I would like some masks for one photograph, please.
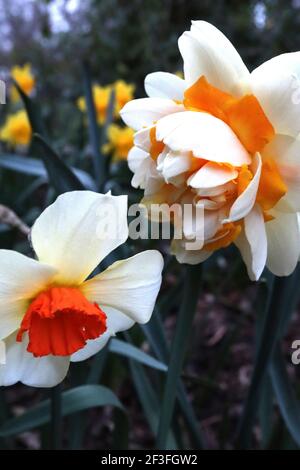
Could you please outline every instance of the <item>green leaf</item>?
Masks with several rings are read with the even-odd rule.
[[[23,91],[15,80],[13,80],[14,85],[17,89],[21,97],[23,102],[30,122],[33,132],[46,136],[46,130],[44,125],[43,120],[38,107],[32,99],[25,93]]]
[[[154,352],[161,361],[167,362],[169,359],[169,350],[163,327],[158,309],[155,309],[150,321],[146,324],[141,326],[142,329],[150,345]],[[184,385],[180,378],[177,389],[178,400],[181,411],[186,421],[188,430],[191,435],[195,447],[199,449],[204,448],[202,434],[201,436],[200,427],[189,399],[186,392]]]
[[[199,288],[201,280],[201,265],[187,266],[184,281],[184,289],[182,303],[177,317],[176,330],[172,345],[168,370],[164,392],[163,399],[160,410],[160,420],[157,437],[157,449],[168,449],[167,438],[172,418],[175,402],[177,392],[177,388],[187,346],[194,316],[196,309],[199,292]]]
[[[106,172],[106,158],[102,152],[102,147],[107,139],[107,127],[112,123],[113,116],[115,97],[114,91],[111,92],[110,99],[107,110],[105,123],[100,130],[97,120],[97,118],[93,96],[92,87],[92,82],[89,67],[86,62],[83,66],[84,88],[84,92],[86,104],[88,121],[88,125],[90,142],[93,154],[93,160],[95,177],[98,189],[102,190],[107,177]]]
[[[46,130],[38,107],[31,98],[28,97],[21,89],[15,81],[14,83],[23,101],[35,138],[41,149],[41,156],[47,171],[51,183],[58,193],[62,193],[68,191],[86,189],[70,168],[61,160],[57,154],[44,139],[42,136],[46,137]]]
[[[158,370],[165,372],[167,371],[167,366],[163,363],[152,357],[144,352],[138,348],[124,341],[116,339],[112,339],[109,344],[109,350],[114,353],[119,354],[128,358],[133,359],[145,365]]]
[[[131,373],[132,379],[147,420],[152,431],[154,435],[156,435],[159,422],[159,401],[151,383],[147,377],[142,366],[134,361],[130,360],[129,362]],[[166,440],[169,447],[173,449],[177,448],[176,442],[173,435],[168,429]]]
[[[63,193],[69,191],[78,190],[82,190],[86,189],[84,186],[73,172],[61,159],[57,154],[49,145],[39,134],[35,134],[34,137],[41,150],[41,158],[42,158],[48,174],[51,183],[58,193]]]
[[[268,374],[264,378],[262,386],[261,397],[259,407],[259,419],[261,431],[261,449],[267,449],[272,437],[273,421],[273,397],[274,395],[271,380]]]
[[[264,378],[271,360],[273,351],[277,342],[281,335],[282,327],[285,316],[289,314],[291,294],[294,287],[295,278],[298,272],[286,277],[276,277],[273,283],[272,294],[268,303],[261,333],[258,342],[256,359],[250,385],[238,431],[237,444],[237,448],[249,448],[251,444],[251,437],[252,429],[257,413],[260,401]]]
[[[300,446],[300,406],[290,381],[286,368],[285,362],[280,348],[276,347],[275,351],[274,351],[270,368],[270,373],[273,387],[280,410],[281,414],[288,429],[296,443]]]
[[[6,154],[4,155],[0,155],[0,167],[17,172],[30,175],[39,177],[45,179],[45,181],[49,178],[46,170],[42,162],[36,158],[28,157],[24,157],[12,154]],[[89,174],[82,170],[75,168],[71,168],[74,173],[85,187],[92,190],[95,190],[95,183]]]
[[[83,385],[62,393],[62,416],[67,416],[80,411],[95,407],[100,407],[110,405],[123,410],[122,405],[114,393],[108,388],[98,385]],[[43,425],[50,421],[50,400],[45,400],[32,408],[20,416],[11,419],[1,426],[0,427],[0,437],[6,437],[21,433]]]

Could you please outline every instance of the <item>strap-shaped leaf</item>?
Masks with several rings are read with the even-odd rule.
[[[285,362],[280,347],[276,347],[275,351],[274,351],[270,368],[270,373],[273,387],[280,410],[282,416],[289,431],[296,443],[300,446],[300,405],[293,388],[291,384],[290,378],[287,372]]]
[[[116,407],[123,410],[122,404],[113,392],[108,388],[98,385],[83,385],[64,392],[62,394],[62,416],[67,416],[80,411],[95,407],[100,407],[108,405]],[[47,399],[32,408],[20,416],[11,419],[5,422],[0,428],[0,437],[7,437],[27,431],[45,424],[50,421],[50,400]]]
[[[160,419],[157,437],[157,449],[168,449],[167,438],[173,414],[177,392],[177,388],[188,342],[200,290],[201,276],[201,266],[191,266],[186,267],[183,296],[181,307],[177,317],[176,329],[171,349],[168,371],[164,388],[164,392],[160,410]]]
[[[0,155],[0,167],[17,172],[43,178],[48,179],[48,175],[46,170],[42,162],[36,158],[19,156],[20,155],[9,154]],[[84,187],[95,191],[95,183],[91,177],[88,173],[80,169],[72,167],[72,170],[77,177],[81,182]]]
[[[238,432],[237,445],[240,448],[248,448],[251,444],[251,437],[252,429],[258,409],[265,375],[271,362],[273,352],[279,339],[280,339],[285,317],[288,313],[290,306],[291,294],[294,287],[294,280],[297,272],[287,277],[276,277],[273,283],[272,294],[268,303],[261,333],[259,339],[256,358],[253,373]]]
[[[158,309],[156,309],[153,314],[151,320],[145,325],[140,325],[151,347],[159,359],[167,362],[169,357],[169,351],[167,341],[165,336],[162,322],[161,322]],[[181,379],[179,379],[178,387],[177,391],[178,401],[181,411],[186,421],[188,430],[190,432],[195,448],[200,449],[204,449],[203,438],[200,430],[200,426],[195,414],[193,407],[189,399],[183,383]]]
[[[146,375],[142,366],[136,362],[130,360],[129,363],[133,382],[147,420],[152,431],[155,436],[159,422],[159,401],[151,383]],[[173,433],[169,429],[167,433],[166,440],[168,447],[176,450],[177,446]]]
[[[41,156],[47,171],[51,183],[58,193],[75,190],[86,189],[70,168],[63,162],[57,154],[41,136],[46,136],[46,130],[39,109],[32,99],[26,95],[16,82],[14,83],[22,99],[35,137],[41,148]]]
[[[109,349],[110,351],[121,355],[134,360],[152,368],[165,372],[167,371],[167,366],[164,364],[138,348],[124,341],[116,339],[112,339],[109,344]]]
[[[40,134],[34,134],[35,141],[37,142],[41,151],[41,158],[42,158],[48,174],[51,183],[58,193],[63,193],[68,191],[77,190],[82,190],[86,189],[84,186],[75,174],[61,159],[58,155],[43,138]]]
[[[113,115],[115,98],[114,96],[114,92],[111,93],[110,99],[106,115],[106,121],[100,130],[97,120],[95,105],[93,97],[92,81],[88,64],[84,62],[83,66],[84,90],[87,112],[89,136],[93,156],[94,172],[98,189],[102,190],[106,179],[106,163],[105,158],[102,152],[102,148],[107,138],[107,128],[111,123]]]

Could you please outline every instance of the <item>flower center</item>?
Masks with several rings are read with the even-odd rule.
[[[264,148],[274,137],[275,131],[256,97],[250,93],[238,98],[222,91],[208,83],[203,75],[189,88],[184,93],[183,105],[186,111],[190,111],[209,114],[228,125],[235,134],[248,154],[252,157],[258,152],[261,154],[262,166],[259,184],[255,202],[261,206],[265,222],[272,220],[273,216],[268,213],[287,192],[287,187],[274,159],[269,156],[264,155]],[[237,166],[216,162],[210,162],[210,170],[214,166],[217,172],[221,169],[227,167],[233,169],[236,176],[226,183],[218,196],[203,196],[204,200],[210,199],[214,202],[223,202],[223,205],[227,204],[228,212],[232,202],[244,192],[254,177],[251,164],[245,164]],[[209,240],[203,247],[207,250],[213,250],[230,245],[239,235],[242,228],[242,220],[237,222],[223,225],[218,231],[213,239]],[[186,172],[185,179],[188,187],[191,176],[206,166],[209,160],[205,159],[199,155],[195,156],[191,150],[190,155],[190,166]],[[165,148],[165,143],[156,139],[156,127],[155,122],[150,131],[150,156],[155,162]],[[226,193],[229,184],[231,184],[230,192]],[[201,129],[199,129],[199,140],[201,137]]]
[[[184,105],[186,109],[197,111],[204,111],[222,120],[230,126],[249,153],[253,154],[261,151],[264,147],[275,135],[274,129],[265,114],[256,97],[250,94],[237,98],[229,94],[224,92],[209,84],[203,75],[190,88],[186,90],[184,97]]]
[[[96,303],[92,303],[87,300],[78,288],[68,287],[60,287],[54,286],[40,293],[30,304],[22,321],[17,337],[17,341],[22,341],[22,335],[28,330],[29,342],[27,350],[37,357],[48,355],[50,354],[60,356],[71,355],[83,347],[89,339],[95,339],[106,331],[106,316]]]

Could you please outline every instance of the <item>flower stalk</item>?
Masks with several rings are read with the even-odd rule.
[[[52,450],[58,450],[62,448],[62,409],[61,388],[60,384],[51,389],[51,432],[50,437],[51,435],[51,441],[50,445]]]
[[[192,324],[196,310],[201,281],[201,265],[191,265],[186,267],[183,296],[181,307],[177,318],[176,329],[172,344],[168,371],[164,391],[159,424],[156,447],[159,449],[167,449],[167,439],[175,405],[177,387],[185,356],[185,354],[190,335]]]
[[[239,428],[237,440],[237,447],[245,449],[251,447],[251,435],[252,429],[257,413],[260,401],[262,386],[276,345],[281,336],[283,327],[284,319],[288,312],[292,294],[295,287],[295,281],[297,278],[297,270],[293,274],[287,277],[275,277],[269,302],[266,308],[266,314],[260,337],[254,369]]]

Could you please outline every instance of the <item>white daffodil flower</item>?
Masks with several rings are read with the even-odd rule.
[[[188,195],[195,205],[203,204],[204,226],[208,224],[203,248],[199,252],[186,250],[184,240],[172,240],[172,251],[180,262],[195,264],[207,258],[216,250],[233,243],[237,245],[246,264],[250,278],[254,280],[258,279],[266,265],[273,273],[280,276],[288,275],[295,269],[300,253],[300,237],[297,213],[300,209],[300,52],[284,54],[270,60],[250,73],[233,45],[217,28],[204,21],[193,21],[191,28],[180,37],[178,43],[184,65],[184,79],[165,72],[152,73],[145,78],[145,88],[149,97],[132,101],[125,105],[121,113],[123,120],[136,130],[135,145],[129,155],[129,165],[134,174],[133,185],[144,189],[148,205],[153,200],[163,202],[171,198],[180,204],[182,198]]]
[[[0,365],[0,386],[8,386],[20,381],[25,384],[38,387],[52,387],[63,380],[68,370],[70,361],[81,361],[95,354],[105,345],[109,338],[119,332],[132,327],[135,322],[144,323],[150,319],[161,283],[163,260],[161,254],[154,250],[145,251],[125,260],[113,263],[109,268],[93,277],[88,277],[104,258],[128,238],[127,212],[127,197],[98,194],[90,191],[74,191],[62,195],[39,216],[32,228],[31,239],[37,261],[14,251],[0,250],[0,338],[5,344],[6,353],[5,364]]]

